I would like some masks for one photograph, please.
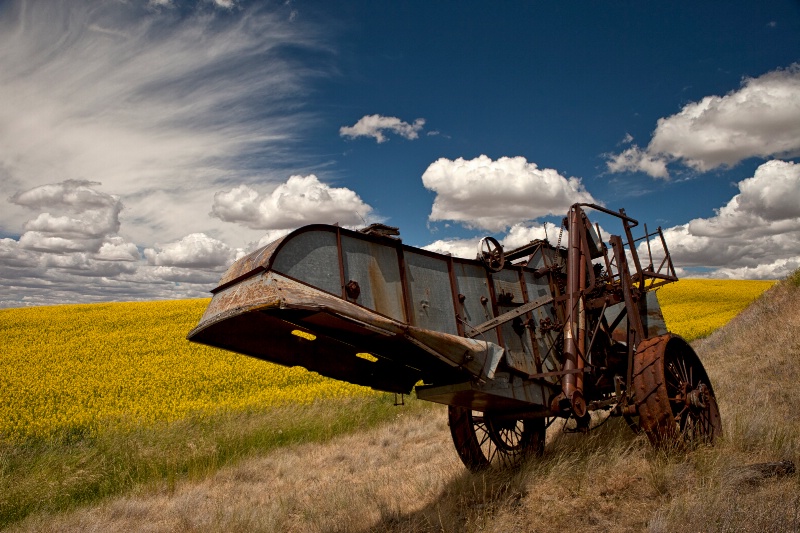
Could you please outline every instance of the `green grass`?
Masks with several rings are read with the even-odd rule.
[[[63,511],[120,493],[142,484],[165,483],[171,489],[177,480],[200,478],[234,461],[284,445],[307,442],[321,442],[343,433],[361,431],[392,419],[399,414],[392,394],[378,396],[330,400],[304,406],[291,405],[271,408],[260,411],[223,413],[199,419],[190,418],[136,431],[103,433],[95,437],[66,442],[62,439],[31,441],[23,445],[7,443],[0,445],[0,529],[18,521],[33,513]],[[428,409],[428,403],[406,399],[406,410]]]

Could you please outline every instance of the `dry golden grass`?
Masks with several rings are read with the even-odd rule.
[[[738,467],[751,463],[789,459],[800,465],[800,386],[800,289],[783,282],[769,291],[724,328],[694,344],[711,377],[720,406],[725,435],[715,448],[701,448],[689,453],[653,451],[643,436],[636,436],[616,418],[587,436],[550,431],[544,458],[531,461],[517,472],[472,474],[462,467],[451,444],[444,408],[398,412],[398,418],[386,426],[338,438],[326,443],[290,446],[222,468],[204,479],[138,487],[134,492],[68,514],[31,517],[16,528],[21,531],[291,531],[393,532],[622,531],[798,531],[800,527],[800,483],[797,476],[758,480],[749,479]]]

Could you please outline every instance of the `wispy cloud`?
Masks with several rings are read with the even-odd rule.
[[[390,132],[410,140],[417,139],[425,123],[425,119],[419,118],[412,123],[405,122],[398,118],[375,114],[373,115],[365,115],[352,126],[344,126],[340,128],[340,136],[352,138],[363,137],[373,137],[378,143],[382,143],[388,140],[385,133]]]
[[[157,9],[116,2],[72,2],[28,1],[7,7],[0,25],[0,100],[14,104],[0,107],[0,161],[10,177],[0,187],[2,198],[31,186],[67,179],[98,180],[121,196],[133,221],[141,211],[150,223],[130,229],[146,245],[160,235],[178,237],[186,233],[185,222],[208,212],[208,200],[225,184],[276,178],[295,161],[291,144],[314,119],[302,109],[309,79],[322,74],[325,63],[307,61],[302,50],[323,50],[318,29],[288,23],[289,8],[239,10],[233,15],[208,3],[186,9]],[[18,222],[18,212],[0,215],[0,227],[13,234]],[[183,191],[188,188],[205,191],[205,199],[184,197]],[[207,230],[219,224],[203,216],[202,229]],[[251,170],[256,162],[266,169],[256,177]]]
[[[158,1],[146,2],[20,0],[0,7],[0,150],[0,234],[12,237],[0,240],[4,305],[202,295],[220,277],[222,265],[264,234],[208,215],[216,193],[240,186],[277,187],[290,174],[308,168],[297,142],[317,120],[304,106],[312,80],[329,73],[331,57],[324,29],[298,18],[291,5],[254,3],[244,7],[233,1],[200,2]]]

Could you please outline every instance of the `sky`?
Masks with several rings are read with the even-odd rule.
[[[800,267],[800,1],[743,2],[575,2],[439,2],[179,0],[0,1],[0,307],[205,297],[236,258],[308,223],[328,223],[357,228],[376,221],[399,227],[404,244],[474,258],[480,237],[492,235],[508,249],[541,237],[556,241],[562,219],[571,203],[587,202],[626,212],[652,229],[661,226],[679,276],[777,280]],[[592,216],[606,230],[618,233],[611,219]]]

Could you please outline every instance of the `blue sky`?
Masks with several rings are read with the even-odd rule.
[[[378,220],[399,227],[405,243],[470,257],[481,235],[494,235],[508,247],[544,236],[543,222],[558,226],[568,204],[590,200],[664,228],[673,258],[684,276],[776,279],[800,266],[800,5],[796,1],[728,2],[375,2],[113,1],[61,2],[43,1],[0,2],[0,279],[4,286],[0,306],[202,296],[235,258],[303,224],[318,222],[357,226]]]

